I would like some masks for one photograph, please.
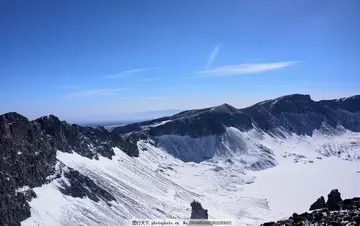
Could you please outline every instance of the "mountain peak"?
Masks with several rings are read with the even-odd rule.
[[[28,119],[24,116],[16,112],[8,112],[10,113],[6,113],[2,115],[0,115],[0,116],[5,118],[6,120],[11,122],[22,121],[28,121]]]
[[[216,106],[210,109],[211,112],[222,112],[230,114],[237,112],[238,110],[234,107],[226,103],[223,104],[218,106]]]
[[[282,101],[288,101],[301,102],[305,102],[312,101],[311,97],[309,96],[311,95],[305,94],[290,94],[292,95],[287,95],[277,98],[274,100],[275,102]]]

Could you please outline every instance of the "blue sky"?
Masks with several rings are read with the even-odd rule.
[[[326,0],[278,1],[215,1],[211,0],[177,1],[91,1],[50,1],[2,0],[0,4],[0,113],[16,111],[30,118],[51,114],[57,115],[64,120],[80,121],[130,119],[152,117],[181,109],[188,109],[206,107],[226,102],[237,107],[244,107],[262,100],[293,93],[308,93],[316,100],[326,98],[336,98],[360,93],[360,0],[339,1]]]

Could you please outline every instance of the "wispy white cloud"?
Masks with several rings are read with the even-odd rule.
[[[147,78],[140,79],[137,81],[142,82],[149,82],[163,79],[163,77],[149,77]]]
[[[277,70],[287,68],[295,65],[299,62],[295,61],[287,61],[283,62],[263,63],[261,63],[241,64],[237,65],[232,65],[220,67],[217,68],[200,71],[201,75],[206,77],[211,76],[227,76],[245,74],[263,73],[265,72]]]
[[[117,89],[94,89],[81,91],[68,93],[64,96],[67,98],[77,98],[81,97],[98,96],[104,96],[113,95],[125,90],[126,89],[119,88]]]
[[[206,63],[205,68],[206,70],[210,68],[216,58],[221,47],[221,46],[219,43],[212,51],[208,57],[208,59]]]
[[[110,78],[108,79],[123,77],[123,76],[127,76],[139,73],[148,71],[156,68],[152,67],[150,68],[139,68],[131,69],[123,71],[113,74],[106,75],[105,78]]]

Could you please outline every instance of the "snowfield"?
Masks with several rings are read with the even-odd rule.
[[[199,201],[208,212],[211,219],[232,219],[236,225],[258,225],[264,222],[288,217],[294,212],[305,212],[318,197],[329,193],[331,189],[338,188],[344,198],[349,197],[360,196],[360,134],[344,130],[328,133],[317,131],[311,136],[286,135],[282,138],[253,129],[247,132],[242,132],[234,128],[228,128],[223,135],[198,138],[170,135],[158,137],[158,146],[154,147],[154,142],[150,140],[139,141],[140,158],[129,157],[119,149],[114,148],[115,154],[112,159],[101,157],[97,160],[88,159],[77,154],[58,151],[57,156],[58,161],[89,177],[99,186],[114,196],[116,201],[107,202],[103,201],[95,202],[88,198],[76,198],[62,194],[59,189],[68,179],[62,176],[40,187],[34,188],[37,197],[30,202],[31,210],[31,217],[21,223],[24,225],[130,225],[126,219],[139,218],[163,219],[168,218],[185,219],[190,217],[190,203],[194,200]],[[181,158],[193,159],[197,162],[182,162]],[[211,157],[211,160],[201,161],[203,156]],[[57,167],[62,168],[59,162]]]

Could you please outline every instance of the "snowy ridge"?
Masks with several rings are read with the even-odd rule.
[[[215,135],[197,138],[193,138],[189,136],[167,135],[163,135],[157,138],[158,144],[156,145],[176,157],[186,162],[200,162],[209,159],[217,160],[220,159],[228,159],[232,161],[236,161],[252,169],[265,169],[274,166],[276,163],[272,152],[262,145],[254,141],[245,133],[241,132],[235,128],[231,127],[228,127],[223,135]]]
[[[336,187],[347,197],[359,196],[360,179],[359,148],[360,133],[345,131],[325,134],[321,131],[315,131],[312,137],[305,135],[301,136],[284,132],[284,137],[278,137],[255,129],[245,132],[229,127],[221,136],[210,136],[202,138],[194,138],[183,136],[168,135],[157,137],[158,141],[142,140],[137,143],[141,156],[134,159],[115,147],[115,155],[111,160],[100,156],[98,160],[86,158],[74,153],[57,152],[57,159],[67,167],[71,167],[95,181],[97,185],[111,194],[116,199],[108,203],[102,200],[95,202],[88,198],[76,198],[62,194],[60,190],[62,177],[53,180],[49,183],[34,189],[38,197],[30,201],[31,217],[24,221],[21,225],[120,225],[128,225],[125,219],[138,218],[150,218],[154,219],[173,218],[183,219],[190,217],[190,202],[197,199],[209,212],[209,217],[213,219],[235,219],[237,225],[257,225],[263,222],[287,217],[296,211],[305,212],[314,199]],[[191,154],[196,150],[205,155],[213,155],[211,159],[199,163],[185,162],[175,157],[178,151]],[[269,169],[257,171],[254,163],[264,163],[268,161],[277,167],[260,164],[258,169]],[[52,204],[51,209],[46,205]]]

